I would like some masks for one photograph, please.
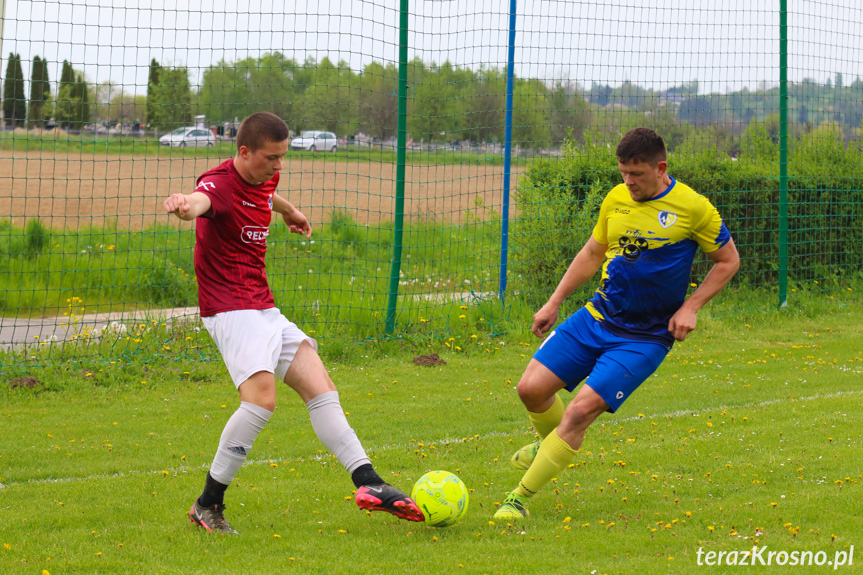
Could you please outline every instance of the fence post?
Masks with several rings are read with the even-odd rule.
[[[505,120],[505,137],[503,187],[503,199],[501,219],[501,248],[499,296],[502,303],[505,299],[505,295],[507,284],[508,244],[510,191],[512,124],[514,81],[514,59],[516,28],[516,20],[517,0],[511,0],[510,7],[509,32],[507,70],[507,84]]]
[[[779,284],[779,307],[787,307],[788,259],[788,201],[787,197],[788,179],[788,152],[787,129],[788,100],[787,81],[788,64],[787,19],[787,0],[780,0],[780,116],[779,149],[780,156],[779,163]]]
[[[401,0],[400,9],[399,66],[397,137],[397,156],[396,189],[393,241],[393,248],[385,329],[386,334],[392,334],[394,330],[397,304],[399,278],[401,263],[403,228],[406,149],[406,118],[408,18],[409,0]]]

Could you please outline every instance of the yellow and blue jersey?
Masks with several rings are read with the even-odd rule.
[[[668,322],[684,301],[689,283],[692,264],[698,246],[706,253],[714,252],[732,239],[714,206],[703,196],[672,178],[670,186],[661,194],[646,201],[634,201],[623,183],[611,190],[603,202],[593,236],[598,243],[608,245],[599,288],[585,307],[607,329],[613,333],[628,338],[662,342],[671,345],[675,341],[667,329]]]

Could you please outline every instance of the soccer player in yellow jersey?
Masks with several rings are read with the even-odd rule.
[[[526,368],[516,388],[530,420],[542,440],[519,449],[510,460],[515,468],[527,470],[516,488],[508,495],[493,517],[504,521],[528,518],[528,499],[573,461],[589,425],[607,410],[613,412],[658,368],[676,340],[683,341],[696,326],[697,312],[727,284],[739,268],[738,252],[716,209],[707,199],[668,174],[664,139],[649,128],[636,128],[626,133],[615,150],[623,183],[612,189],[604,200],[591,238],[575,257],[550,299],[535,315],[531,332],[544,340]],[[600,284],[591,300],[545,337],[558,319],[559,309],[564,299],[602,269]],[[686,299],[692,263],[699,247],[714,264],[700,286]],[[565,409],[557,392],[564,388],[571,392],[584,380],[583,384]]]

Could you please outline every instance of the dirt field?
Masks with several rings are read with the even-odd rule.
[[[192,192],[196,176],[223,160],[218,158],[184,158],[179,155],[168,158],[71,154],[66,156],[32,153],[0,156],[0,218],[10,218],[16,225],[36,216],[52,228],[106,227],[116,225],[118,229],[142,229],[156,222],[182,224],[162,212],[161,201],[173,192]],[[321,156],[313,158],[287,158],[278,190],[306,214],[312,224],[329,221],[332,210],[344,210],[359,223],[375,223],[381,220],[393,220],[396,165],[367,162],[343,162]],[[442,165],[438,166],[406,166],[405,221],[431,221],[461,223],[479,198],[485,207],[502,208],[503,167]],[[519,172],[513,168],[511,189],[515,188]]]

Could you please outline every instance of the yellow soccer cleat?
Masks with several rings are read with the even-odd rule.
[[[510,461],[511,464],[515,469],[526,470],[530,467],[536,456],[542,442],[537,441],[521,448],[511,456]]]
[[[494,520],[521,520],[529,517],[529,512],[527,509],[528,498],[517,494],[513,492],[507,494],[503,503],[494,515]]]

